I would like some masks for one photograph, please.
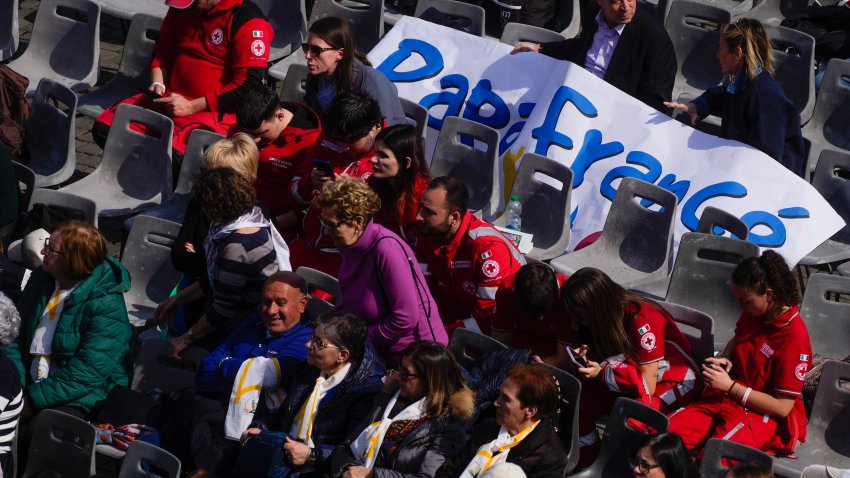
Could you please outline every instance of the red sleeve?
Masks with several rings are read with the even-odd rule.
[[[493,317],[491,324],[491,328],[502,332],[512,332],[516,327],[516,323],[520,318],[515,294],[512,287],[500,287],[496,294],[496,313]]]
[[[473,280],[476,287],[475,302],[472,308],[472,315],[477,319],[483,319],[491,325],[497,322],[502,323],[509,321],[510,317],[496,318],[497,314],[502,315],[510,315],[510,310],[501,311],[497,309],[496,295],[500,288],[508,289],[512,287],[514,274],[510,267],[513,262],[512,255],[506,244],[499,240],[489,242],[476,249],[476,255],[472,258]]]
[[[639,364],[646,364],[658,361],[664,358],[664,333],[666,321],[661,313],[651,306],[647,304],[643,303],[634,318],[630,332],[637,354],[637,360]]]
[[[168,83],[168,77],[176,55],[178,51],[176,35],[177,30],[175,18],[176,9],[170,8],[167,13],[160,28],[159,35],[155,43],[153,57],[150,66],[151,69],[160,68],[166,71],[165,83]]]
[[[774,380],[777,394],[795,397],[801,396],[806,374],[811,367],[812,353],[807,331],[802,323],[802,319],[799,316],[793,320],[799,321],[797,328],[802,325],[803,330],[795,330],[777,352],[777,357],[778,362],[775,371]]]
[[[232,77],[230,82],[221,86],[214,92],[206,96],[208,111],[219,111],[219,97],[224,94],[241,86],[246,80],[248,76],[248,69],[253,68],[266,69],[268,65],[271,44],[274,33],[270,24],[267,20],[260,18],[253,18],[245,23],[236,33],[232,41],[230,55],[232,59],[231,68]]]

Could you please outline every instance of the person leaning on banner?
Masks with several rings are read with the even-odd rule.
[[[669,111],[663,103],[670,100],[677,70],[677,61],[671,40],[664,28],[649,12],[637,7],[637,0],[596,0],[600,8],[594,17],[583,18],[581,33],[577,38],[542,44],[519,42],[511,53],[530,51],[541,53],[556,59],[569,61],[582,66],[591,73],[633,97],[662,112]]]
[[[258,6],[249,0],[167,0],[165,4],[170,7],[162,24],[150,67],[151,82],[147,92],[137,94],[105,110],[97,119],[92,131],[96,142],[103,147],[118,104],[129,103],[157,111],[173,119],[175,123],[173,149],[180,154],[184,153],[190,132],[195,128],[207,129],[225,135],[235,122],[235,110],[247,85],[262,85],[268,63],[270,46],[274,33],[270,24]]]
[[[429,275],[429,284],[447,331],[452,331],[461,326],[489,335],[497,314],[511,313],[508,308],[498,308],[496,298],[500,289],[509,289],[513,286],[514,276],[521,266],[525,264],[525,259],[513,243],[490,224],[478,218],[468,211],[469,193],[463,181],[455,177],[443,176],[432,180],[422,197],[417,218],[422,224],[421,232],[422,236],[417,245],[417,258]]]
[[[734,23],[721,26],[717,56],[722,72],[730,80],[724,84],[708,90],[692,102],[686,104],[675,102],[666,103],[669,107],[687,112],[692,125],[709,114],[720,115],[722,119],[720,137],[740,141],[760,150],[773,158],[795,174],[803,176],[805,167],[804,144],[800,124],[799,112],[785,94],[782,87],[773,77],[773,51],[770,39],[759,20],[743,18]]]
[[[304,346],[310,339],[313,329],[305,315],[308,298],[306,281],[292,271],[276,272],[267,279],[263,287],[259,311],[252,314],[231,332],[225,342],[204,359],[196,374],[196,389],[189,388],[181,392],[170,408],[169,418],[161,428],[160,435],[164,447],[194,465],[196,471],[189,476],[207,476],[203,473],[227,476],[238,448],[238,442],[225,440],[224,424],[233,385],[246,379],[237,376],[246,360],[258,357],[275,358],[279,360],[282,384],[291,379],[292,374],[286,373],[305,361],[308,353]]]
[[[287,391],[285,400],[278,410],[256,421],[256,428],[249,428],[243,435],[243,444],[252,435],[262,433],[261,429],[288,431],[283,448],[285,462],[271,464],[276,467],[287,467],[296,471],[303,477],[313,476],[320,477],[329,474],[330,456],[334,448],[359,429],[372,407],[373,401],[382,391],[385,365],[367,338],[367,326],[355,315],[348,312],[327,312],[314,321],[315,330],[306,345],[308,351],[306,363],[300,364],[290,372],[293,377],[292,384]]]

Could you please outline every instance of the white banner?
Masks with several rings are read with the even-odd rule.
[[[601,230],[621,177],[635,177],[655,184],[675,193],[679,200],[675,232],[675,245],[683,233],[694,230],[705,206],[714,206],[734,214],[751,227],[749,240],[765,248],[774,248],[792,265],[845,225],[843,221],[813,187],[768,156],[750,146],[704,134],[669,118],[575,65],[534,53],[510,54],[511,46],[405,16],[369,54],[370,61],[397,85],[400,95],[430,109],[428,139],[432,146],[445,116],[460,116],[492,126],[502,134],[499,150],[503,163],[503,193],[507,195],[513,183],[520,158],[529,151],[561,161],[573,170],[571,249],[586,236]]]

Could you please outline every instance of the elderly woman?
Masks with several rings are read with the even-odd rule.
[[[481,477],[494,465],[505,462],[518,465],[528,478],[562,478],[567,462],[567,456],[562,444],[553,427],[554,414],[558,405],[558,388],[552,376],[542,366],[522,364],[511,367],[501,387],[499,396],[495,401],[496,419],[482,422],[473,429],[471,439],[464,451],[440,469],[436,476],[440,478],[470,478]]]
[[[395,478],[433,476],[443,463],[457,453],[464,443],[466,423],[474,413],[474,394],[465,383],[455,358],[445,346],[428,340],[411,343],[402,353],[400,371],[391,377],[397,379],[398,390],[379,399],[377,406],[362,425],[362,431],[350,441],[337,447],[331,458],[331,475],[335,478]]]
[[[723,74],[731,78],[726,84],[710,89],[691,103],[665,102],[666,106],[688,112],[692,124],[709,114],[720,115],[722,119],[720,137],[737,140],[760,150],[777,161],[796,174],[803,175],[805,163],[803,139],[800,124],[799,112],[786,96],[780,84],[772,77],[773,65],[771,42],[761,23],[756,19],[742,18],[734,23],[721,26],[717,57]]]
[[[17,424],[20,413],[23,407],[23,394],[21,378],[15,365],[6,355],[0,355],[0,404],[3,404],[0,408],[0,476],[7,476],[11,463],[11,452]],[[4,349],[14,341],[18,334],[20,323],[20,316],[13,302],[4,294],[0,292],[0,349]]]
[[[228,331],[257,308],[265,279],[279,270],[289,270],[289,252],[285,243],[271,223],[254,203],[254,189],[245,176],[230,168],[215,168],[202,171],[194,181],[193,196],[200,206],[202,213],[212,221],[205,242],[206,274],[201,277],[199,283],[183,290],[159,306],[157,316],[159,323],[170,320],[170,312],[183,304],[206,296],[204,315],[183,334],[171,340],[171,355],[176,358],[191,344],[207,336],[199,345],[214,348],[224,340]]]
[[[354,178],[341,178],[327,183],[315,201],[321,208],[321,222],[339,250],[343,260],[338,276],[343,295],[340,307],[358,314],[369,326],[368,338],[386,359],[389,366],[397,366],[400,352],[415,340],[431,340],[447,345],[448,339],[437,308],[408,244],[397,235],[371,220],[380,207],[378,196],[364,181]]]
[[[292,371],[290,376],[294,377],[283,404],[275,413],[261,420],[262,425],[269,429],[288,431],[288,437],[283,445],[287,462],[275,465],[297,470],[302,477],[328,475],[330,468],[330,456],[335,447],[357,431],[371,409],[374,398],[381,392],[383,386],[384,364],[366,340],[367,329],[364,323],[353,314],[344,312],[328,312],[314,321],[315,329],[311,339],[306,345],[308,352],[306,363]],[[242,439],[260,432],[260,428],[249,428]]]
[[[16,341],[3,351],[15,363],[26,386],[26,401],[29,409],[61,408],[78,416],[92,417],[115,385],[127,386],[130,366],[129,344],[132,333],[123,296],[130,287],[130,277],[122,264],[107,254],[107,243],[99,231],[89,224],[71,221],[60,225],[45,242],[42,252],[44,256],[43,265],[32,274],[18,303],[21,320],[21,332]]]

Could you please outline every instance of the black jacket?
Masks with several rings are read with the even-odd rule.
[[[638,7],[632,20],[624,29],[608,65],[604,80],[624,92],[640,100],[659,111],[666,113],[668,109],[663,105],[663,101],[670,101],[677,70],[677,60],[670,37],[660,23],[649,12]],[[566,60],[584,67],[586,56],[598,27],[594,20],[599,8],[589,12],[583,20],[581,33],[577,38],[542,44],[542,54],[561,60]]]
[[[520,466],[525,473],[527,478],[562,478],[567,464],[567,455],[559,438],[547,419],[543,419],[533,431],[516,446],[510,450],[506,462]],[[462,452],[442,466],[438,471],[434,478],[457,478],[475,456],[480,447],[496,438],[500,428],[499,424],[494,420],[489,420],[480,424],[473,429],[471,438]]]

